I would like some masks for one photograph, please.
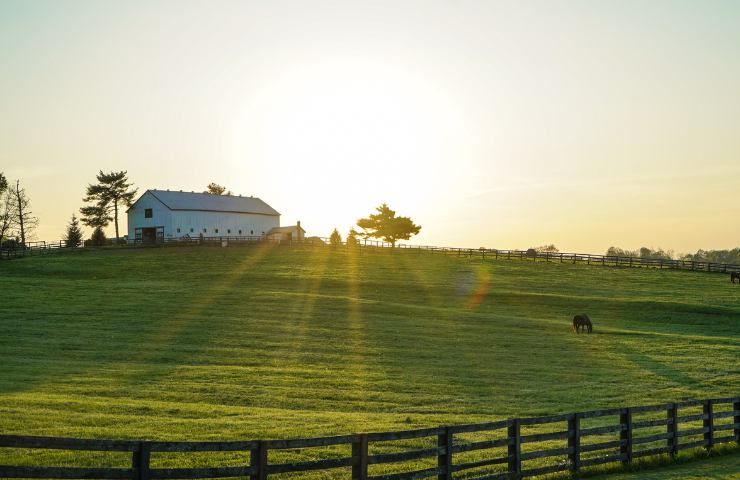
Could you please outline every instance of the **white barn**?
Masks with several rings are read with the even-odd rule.
[[[244,236],[271,238],[272,233],[287,229],[280,226],[280,214],[259,198],[230,195],[217,195],[202,193],[175,191],[148,190],[128,209],[128,240],[133,243],[155,243],[167,239],[207,237]],[[296,240],[302,240],[302,230],[299,221],[296,230]]]

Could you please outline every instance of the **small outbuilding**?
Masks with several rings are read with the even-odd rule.
[[[276,241],[303,241],[305,237],[305,230],[301,226],[300,221],[298,221],[296,225],[291,226],[275,227],[266,233],[269,240]]]
[[[128,210],[128,233],[129,243],[153,243],[162,242],[167,239],[209,237],[255,237],[266,238],[269,232],[280,228],[280,213],[259,198],[236,195],[218,195],[202,193],[151,189],[145,192]],[[298,230],[303,231],[298,224]]]

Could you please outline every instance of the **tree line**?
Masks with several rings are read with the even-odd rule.
[[[689,253],[676,254],[673,250],[653,249],[646,247],[642,247],[636,250],[628,250],[616,247],[610,247],[605,254],[611,256],[636,257],[650,259],[658,259],[692,261],[703,262],[735,264],[740,264],[740,247],[732,249],[718,250],[707,250],[699,249],[695,254]]]

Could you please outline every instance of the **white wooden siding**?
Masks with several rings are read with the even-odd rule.
[[[164,239],[171,239],[185,236],[198,237],[201,233],[205,236],[239,236],[239,229],[242,236],[261,236],[267,233],[271,228],[279,227],[279,216],[243,213],[200,211],[173,211],[168,208],[153,195],[147,192],[128,210],[128,233],[130,242],[135,240],[135,228],[164,227]],[[152,218],[145,218],[145,211],[148,207],[152,209]]]

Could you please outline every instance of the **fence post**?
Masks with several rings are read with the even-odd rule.
[[[704,434],[705,449],[710,450],[713,446],[713,404],[711,399],[703,401],[703,412],[706,417],[703,421],[703,425],[707,430]]]
[[[580,415],[576,413],[573,413],[568,420],[568,447],[573,450],[569,454],[569,458],[571,465],[571,471],[576,474],[580,468]]]
[[[625,408],[620,415],[620,424],[623,428],[620,432],[620,440],[625,441],[620,447],[620,453],[623,457],[621,462],[626,465],[632,461],[632,413],[630,408]]]
[[[150,456],[150,445],[146,442],[138,442],[138,447],[133,453],[132,458],[133,480],[149,480],[150,478],[149,470]]]
[[[675,402],[669,405],[667,412],[667,432],[670,436],[667,440],[667,445],[670,450],[671,457],[677,455],[678,451],[678,443],[679,439],[678,434],[678,408]]]
[[[354,463],[352,467],[352,480],[367,480],[368,476],[368,440],[366,434],[361,434],[359,440],[352,443],[352,455]]]
[[[521,446],[520,423],[519,419],[513,419],[511,424],[508,428],[508,437],[509,441],[508,450],[508,474],[514,474],[513,478],[519,478],[521,473]]]
[[[734,413],[733,422],[735,425],[734,434],[736,443],[740,443],[740,398],[737,398],[733,403],[733,407]]]
[[[438,435],[438,447],[444,448],[444,453],[438,453],[438,467],[439,471],[438,476],[438,480],[452,480],[452,457],[453,435],[449,427],[444,427],[444,432]]]
[[[252,467],[256,467],[256,471],[250,476],[250,480],[265,480],[267,477],[267,447],[263,441],[257,441],[257,446],[250,451],[250,464]]]

